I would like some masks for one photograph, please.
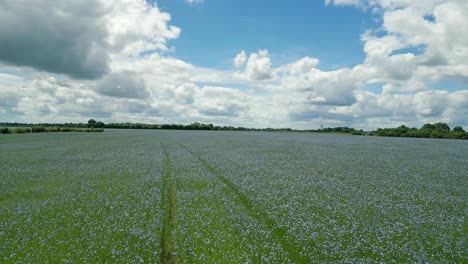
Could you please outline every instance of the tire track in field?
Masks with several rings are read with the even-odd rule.
[[[285,239],[288,229],[279,225],[278,223],[265,212],[256,207],[240,189],[233,183],[212,166],[203,158],[198,154],[194,152],[190,149],[184,145],[177,143],[180,146],[185,149],[199,160],[206,168],[209,172],[215,176],[228,187],[235,197],[235,200],[239,201],[246,209],[246,210],[252,218],[264,224],[271,232],[272,237],[278,242],[279,242],[289,258],[293,263],[309,263],[309,259],[305,257],[300,255],[298,251],[291,242]]]
[[[177,224],[176,216],[177,210],[176,189],[172,173],[172,166],[170,157],[165,146],[160,142],[163,149],[164,157],[165,174],[163,178],[163,187],[161,193],[162,208],[164,213],[163,218],[163,223],[161,239],[161,263],[166,264],[174,264],[178,263],[176,242]]]

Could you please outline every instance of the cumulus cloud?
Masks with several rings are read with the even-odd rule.
[[[0,98],[0,106],[3,107],[13,107],[17,106],[18,103],[21,98],[20,96],[14,93],[10,92],[4,92]]]
[[[87,0],[75,2],[62,2],[43,0],[26,3],[19,1],[12,1],[8,0],[0,2],[0,60],[19,66],[27,66],[50,72],[65,73],[78,78],[96,78],[108,72],[108,54],[106,50],[106,39],[107,31],[99,19],[106,13],[103,5],[92,0]]]
[[[161,12],[158,6],[149,4],[146,0],[137,0],[131,1],[127,0],[109,1],[100,0],[105,3],[107,12],[103,18],[105,22],[108,35],[108,41],[112,52],[119,55],[136,56],[145,51],[153,51],[157,50],[164,51],[168,51],[167,41],[178,38],[181,30],[177,27],[168,25],[171,18],[170,13]]]
[[[263,50],[251,53],[242,50],[232,61],[233,71],[200,67],[171,56],[169,41],[178,37],[181,29],[169,25],[171,16],[145,0],[86,0],[78,2],[40,0],[30,4],[28,8],[16,1],[0,1],[0,52],[1,70],[10,74],[0,73],[0,116],[2,120],[33,122],[67,121],[82,122],[94,117],[106,122],[190,123],[196,121],[238,126],[315,128],[322,124],[328,126],[353,126],[366,129],[404,124],[417,127],[426,122],[446,122],[464,126],[468,125],[468,94],[465,88],[468,83],[468,36],[460,33],[460,25],[468,24],[468,2],[459,0],[444,1],[432,0],[327,0],[326,5],[350,5],[357,6],[379,18],[380,27],[363,32],[361,37],[365,59],[354,67],[323,70],[317,57],[304,57],[279,66],[273,64],[269,51]],[[459,91],[440,90],[445,81],[459,83],[463,90]],[[68,75],[51,75],[43,71]],[[50,8],[44,9],[41,4]]]
[[[290,118],[299,121],[326,120],[330,122],[358,123],[366,128],[375,128],[367,124],[383,124],[394,125],[399,123],[432,122],[441,121],[466,123],[468,108],[466,90],[450,92],[443,90],[432,90],[431,86],[446,81],[454,81],[466,86],[468,82],[467,56],[468,37],[462,34],[457,34],[460,25],[468,24],[468,2],[464,1],[365,1],[329,0],[326,5],[352,5],[366,8],[373,8],[376,14],[381,13],[382,25],[379,29],[365,32],[361,38],[364,44],[363,50],[366,55],[364,62],[349,69],[341,69],[334,71],[322,71],[317,68],[318,60],[307,58],[273,69],[279,78],[278,83],[266,86],[274,93],[284,96],[277,102],[282,105],[290,105],[284,109]],[[381,94],[366,90],[369,85],[381,86]]]
[[[277,93],[283,93],[286,98],[288,93],[296,93],[298,100],[294,104],[317,105],[352,105],[355,101],[353,92],[357,89],[363,87],[363,82],[356,78],[350,69],[342,69],[334,71],[322,71],[314,67],[319,63],[317,59],[310,58],[306,57],[290,64],[280,67],[276,70],[281,77],[278,84],[270,85],[269,89]]]
[[[178,86],[171,90],[172,93],[173,91],[173,95],[176,102],[180,104],[184,104],[188,105],[193,104],[194,100],[194,94],[198,91],[198,87],[195,84],[191,83],[185,83],[183,84]]]
[[[151,95],[146,88],[144,79],[136,73],[128,71],[123,71],[125,72],[112,73],[103,78],[97,85],[96,90],[101,94],[109,96],[125,98],[146,98]]]
[[[226,116],[233,117],[238,116],[248,107],[246,95],[242,92],[235,89],[222,87],[211,87],[207,86],[200,89],[196,96],[196,105],[198,109],[199,113],[209,116]]]
[[[9,74],[0,73],[0,120],[15,120],[15,116],[20,116],[24,113],[18,108],[18,106],[24,96],[27,96],[27,91],[23,90],[24,80],[20,77]]]
[[[170,21],[170,15],[160,11],[158,7],[150,4],[143,0],[130,1],[126,0],[111,1],[97,0],[69,1],[60,1],[42,0],[25,3],[19,1],[7,0],[0,2],[0,60],[11,65],[30,67],[44,71],[65,74],[77,79],[96,79],[110,72],[109,61],[111,56],[116,54],[125,55],[137,55],[141,52],[148,50],[167,50],[166,41],[178,37],[180,29],[166,24]]]
[[[385,121],[394,120],[394,122],[401,122],[405,120],[420,120],[420,122],[437,122],[442,121],[451,123],[463,124],[468,116],[467,105],[468,107],[468,90],[451,92],[438,90],[434,91],[423,91],[412,94],[401,94],[388,91],[377,94],[370,92],[361,90],[356,93],[357,102],[351,106],[343,107],[338,107],[331,110],[333,113],[345,116],[352,116],[357,119],[363,120],[380,119],[380,122],[385,123]]]
[[[411,1],[401,0],[397,1],[373,0],[371,1],[326,1],[337,5],[346,4],[363,4],[379,9],[382,13],[382,25],[380,29],[366,32],[362,37],[366,59],[362,64],[356,66],[355,71],[371,82],[404,81],[414,79],[426,82],[439,82],[457,76],[462,79],[468,79],[468,70],[466,62],[468,58],[468,36],[459,33],[459,26],[468,24],[468,1],[441,1],[437,0]]]
[[[289,64],[276,68],[276,72],[281,73],[285,73],[291,76],[291,75],[295,76],[299,76],[303,74],[306,74],[311,71],[314,70],[319,63],[319,61],[317,58],[305,57]]]
[[[235,58],[233,60],[234,65],[236,69],[238,69],[242,68],[245,64],[247,60],[247,57],[245,51],[241,51],[241,52],[237,54]]]
[[[254,80],[256,81],[261,80],[265,80],[269,79],[273,77],[271,62],[269,55],[268,50],[261,50],[256,53],[251,53],[248,59],[247,58],[245,51],[240,52],[234,59],[234,64],[237,70],[237,76],[249,80]]]
[[[346,106],[338,107],[333,111],[360,117],[364,117],[363,113],[371,113],[383,117],[391,117],[399,122],[406,120],[437,121],[437,119],[448,121],[465,120],[468,109],[466,90],[451,92],[440,90],[431,90],[430,86],[447,81],[454,81],[466,86],[468,82],[468,36],[459,33],[459,27],[468,23],[468,2],[455,0],[451,1],[430,0],[424,1],[413,1],[399,0],[395,1],[377,0],[375,1],[327,1],[326,4],[345,5],[355,5],[371,7],[381,13],[382,19],[382,25],[380,29],[373,31],[368,31],[362,35],[366,57],[363,63],[354,67],[351,73],[357,79],[363,80],[367,84],[382,84],[382,94],[377,94],[358,90],[355,94],[357,101],[352,107]]]
[[[0,106],[0,119],[4,121],[37,122],[45,122],[60,121],[67,122],[71,121],[76,122],[83,122],[85,117],[108,117],[112,114],[106,110],[107,101],[90,89],[84,83],[72,81],[65,81],[43,75],[36,75],[34,79],[12,76],[17,79],[15,86],[12,81],[9,87],[3,87],[0,82],[0,93],[3,97],[4,94],[11,95],[20,99],[9,107]],[[0,81],[6,77],[0,73]]]

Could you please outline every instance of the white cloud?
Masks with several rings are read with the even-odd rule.
[[[7,112],[11,112],[18,104],[24,94],[17,89],[11,87],[20,87],[24,84],[22,78],[13,75],[0,73],[0,113],[7,114]]]
[[[362,6],[365,1],[363,0],[325,0],[325,4],[327,5],[331,5],[332,4],[340,6],[341,5],[349,5]]]
[[[427,88],[432,84],[449,80],[455,80],[465,82],[468,78],[468,70],[466,61],[468,60],[468,36],[459,33],[458,29],[460,25],[468,24],[468,1],[386,1],[366,1],[367,5],[381,8],[383,21],[381,29],[376,32],[368,31],[362,37],[366,58],[363,63],[354,67],[353,72],[368,83],[385,82],[391,82],[404,84],[411,90],[415,90],[405,84],[411,83],[424,83]],[[429,14],[434,19],[428,19]]]
[[[294,62],[280,67],[276,69],[276,72],[281,73],[285,73],[289,75],[291,75],[298,76],[302,74],[306,74],[315,69],[318,64],[319,64],[319,60],[316,58],[305,57],[303,58],[298,60]]]
[[[200,89],[196,96],[195,103],[200,114],[208,116],[224,116],[233,117],[241,115],[241,113],[247,109],[248,107],[246,94],[241,91],[235,89],[222,87],[211,87],[207,86]]]
[[[124,71],[117,73],[112,73],[108,75],[98,82],[96,89],[99,93],[104,95],[116,97],[127,98],[146,98],[150,96],[150,92],[146,89],[144,80],[141,76],[134,72],[128,71]]]
[[[406,7],[411,5],[418,9],[422,11],[426,11],[430,9],[435,5],[443,2],[447,0],[325,0],[325,5],[348,6],[354,6],[366,9],[371,9],[375,12],[379,12],[389,10],[394,10]]]
[[[107,33],[101,19],[105,12],[104,6],[99,2],[92,0],[88,0],[73,2],[61,2],[47,0],[35,1],[26,4],[21,1],[13,1],[9,0],[0,2],[0,60],[11,65],[32,67],[41,70],[66,74],[78,78],[96,78],[108,72],[108,54],[106,50],[106,39]]]
[[[271,64],[271,60],[269,56],[268,50],[261,50],[256,53],[251,53],[248,59],[247,58],[245,52],[243,51],[237,55],[234,59],[234,64],[237,70],[238,70],[237,75],[239,77],[248,80],[252,80],[256,81],[261,80],[266,80],[272,78],[273,74]]]
[[[0,61],[17,66],[30,67],[43,71],[69,75],[74,78],[85,79],[96,79],[110,72],[109,63],[113,56],[136,56],[142,52],[154,50],[168,51],[167,41],[179,37],[180,28],[168,25],[171,15],[160,11],[158,7],[150,4],[144,0],[122,0],[110,1],[100,0],[62,1],[40,0],[31,2],[26,5],[20,1],[7,0],[0,3]]]
[[[356,91],[357,102],[351,106],[338,107],[331,109],[333,113],[344,116],[351,116],[355,119],[367,124],[365,128],[372,129],[376,127],[394,126],[406,122],[411,121],[412,125],[418,125],[427,122],[445,122],[459,124],[463,124],[468,117],[467,104],[468,106],[468,91],[458,91],[454,92],[442,91],[424,91],[413,93],[399,94],[391,89],[391,85],[385,85],[385,89],[381,94],[377,94],[362,90]],[[419,121],[419,124],[414,123]]]
[[[195,4],[199,4],[204,3],[204,0],[185,0],[185,2],[192,5]]]
[[[168,51],[167,41],[178,38],[181,30],[177,27],[168,25],[171,18],[170,13],[161,12],[158,6],[149,4],[146,0],[119,0],[117,1],[104,1],[108,12],[103,18],[107,28],[108,36],[108,40],[113,52],[119,55],[136,56],[145,51],[151,51],[155,50]]]
[[[195,84],[191,83],[185,83],[176,87],[170,87],[172,88],[167,91],[171,93],[170,97],[174,99],[178,104],[186,105],[190,105],[194,103],[194,96],[195,94],[199,89]]]
[[[238,69],[242,68],[245,64],[247,60],[247,57],[245,51],[241,51],[240,53],[236,55],[236,56],[233,60],[234,65],[236,69]]]
[[[322,71],[314,67],[318,64],[318,60],[310,58],[304,58],[293,63],[280,67],[276,70],[281,76],[278,83],[269,86],[268,89],[277,93],[283,93],[287,99],[289,93],[297,93],[294,97],[297,97],[295,104],[314,105],[350,105],[356,101],[352,92],[363,86],[363,82],[356,78],[350,69],[342,69],[334,71]]]

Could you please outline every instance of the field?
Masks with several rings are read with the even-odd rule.
[[[468,142],[449,140],[369,137],[288,133],[122,130],[107,130],[103,133],[49,133],[0,136],[0,263],[159,263],[330,263],[468,263],[467,249],[468,235],[467,213],[468,191]]]

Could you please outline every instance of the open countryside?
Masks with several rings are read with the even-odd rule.
[[[59,0],[0,0],[0,264],[46,263],[107,264],[159,263],[166,264],[407,264],[468,264],[468,0]]]
[[[132,130],[106,129],[105,133],[46,133],[1,136],[0,141],[0,255],[3,263],[53,262],[102,263],[306,263],[333,262],[466,263],[467,230],[466,225],[468,182],[468,147],[466,141],[426,139],[348,136],[325,134],[206,131]]]

